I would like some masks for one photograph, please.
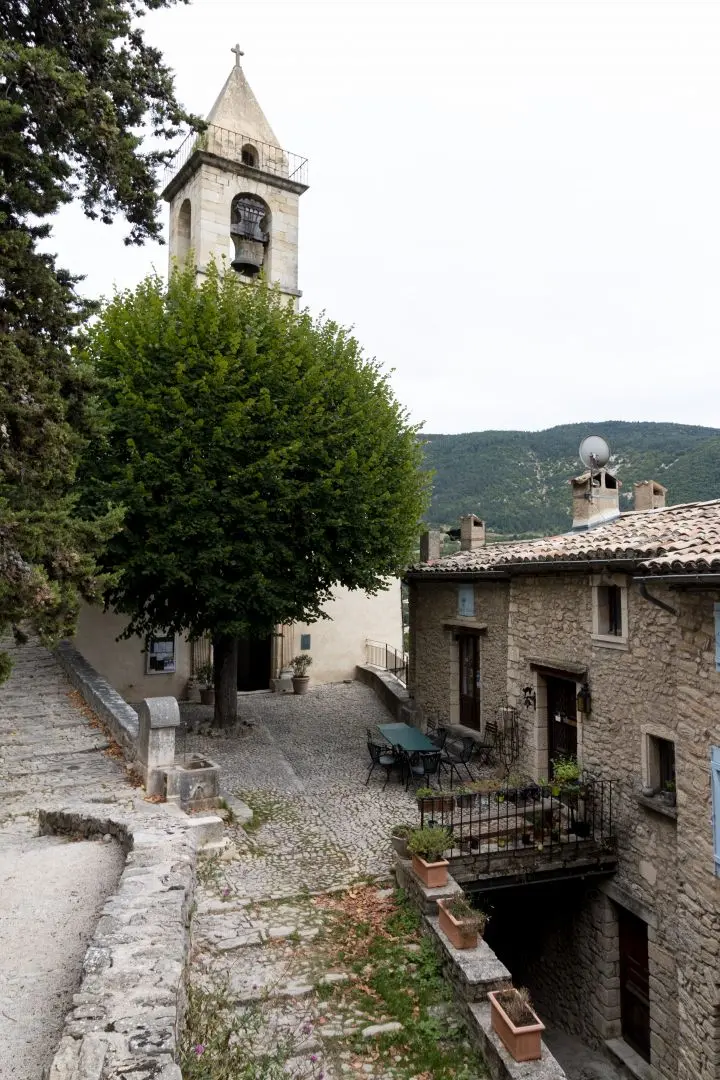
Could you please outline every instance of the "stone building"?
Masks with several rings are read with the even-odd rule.
[[[635,486],[636,510],[620,514],[616,478],[602,471],[573,480],[574,529],[567,534],[523,542],[486,544],[483,523],[470,515],[462,521],[460,551],[441,560],[431,537],[423,562],[409,570],[410,641],[409,690],[417,711],[429,726],[458,724],[481,731],[514,716],[520,740],[515,770],[536,780],[551,776],[555,756],[575,756],[592,777],[614,781],[612,810],[617,842],[617,871],[602,879],[508,888],[495,909],[493,944],[520,982],[527,982],[545,1020],[608,1050],[624,1062],[629,1074],[648,1080],[720,1080],[720,819],[720,792],[720,500],[665,507],[665,488],[651,481]]]
[[[224,257],[249,285],[261,272],[287,296],[298,299],[298,241],[299,197],[308,189],[306,159],[282,149],[240,67],[241,52],[236,45],[234,66],[208,116],[208,128],[201,136],[189,135],[168,169],[163,196],[169,203],[169,265],[193,253],[200,276],[213,256],[219,262]],[[262,640],[241,642],[238,669],[238,690],[247,691],[269,688],[287,670],[290,659],[301,652],[310,652],[314,663],[309,673],[316,683],[353,679],[356,665],[366,663],[370,640],[402,652],[402,612],[399,580],[392,580],[387,590],[372,597],[338,587],[324,610],[328,618],[315,623],[276,627],[275,633]],[[122,615],[86,606],[81,610],[75,644],[93,665],[124,697],[135,702],[145,697],[170,694],[183,699],[197,664],[209,660],[208,642],[191,644],[179,637],[117,640],[127,621]]]

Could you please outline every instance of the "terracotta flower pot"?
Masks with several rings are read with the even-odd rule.
[[[200,689],[200,695],[201,703],[206,706],[213,707],[215,702],[215,691],[213,687],[204,687]]]
[[[476,927],[470,927],[462,920],[456,919],[446,907],[446,901],[438,900],[437,904],[439,912],[439,926],[456,949],[465,949],[476,948],[478,941],[478,931]]]
[[[309,676],[293,676],[292,681],[294,694],[298,695],[307,694],[310,679]]]
[[[492,991],[487,994],[491,1004],[491,1023],[493,1028],[514,1060],[520,1062],[541,1059],[541,1033],[545,1030],[545,1026],[540,1020],[532,1008],[528,1006],[529,1011],[535,1019],[534,1023],[518,1027],[511,1020],[497,999],[509,991]]]
[[[413,853],[412,860],[413,869],[420,880],[429,888],[439,888],[447,885],[448,875],[448,860],[440,860],[431,863],[427,862],[419,855]]]

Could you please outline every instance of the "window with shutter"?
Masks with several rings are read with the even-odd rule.
[[[711,750],[711,777],[713,814],[712,815],[713,829],[715,874],[720,877],[720,747],[714,746]]]

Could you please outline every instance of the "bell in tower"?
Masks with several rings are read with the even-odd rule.
[[[269,210],[263,200],[250,194],[239,194],[233,200],[231,206],[231,221],[230,230],[234,246],[234,256],[231,264],[235,271],[246,277],[254,277],[259,273],[265,262],[266,251],[269,240]]]

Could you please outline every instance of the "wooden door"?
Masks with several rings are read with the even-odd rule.
[[[479,730],[481,717],[481,683],[479,637],[474,634],[459,634],[458,639],[460,677],[460,724]]]
[[[546,680],[547,694],[549,777],[553,776],[553,761],[557,756],[577,758],[577,719],[576,684],[572,680],[548,676]]]
[[[619,920],[620,984],[621,1024],[623,1039],[646,1061],[650,1062],[650,1020],[648,947],[647,924],[626,909],[618,908]]]

